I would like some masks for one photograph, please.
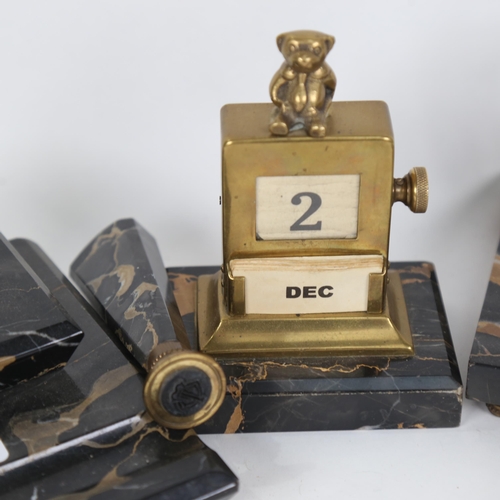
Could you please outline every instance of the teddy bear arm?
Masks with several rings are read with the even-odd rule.
[[[270,85],[270,96],[273,103],[277,106],[281,106],[283,102],[279,95],[279,91],[282,86],[288,82],[282,75],[280,70],[278,71],[273,78]]]
[[[331,70],[330,70],[323,80],[323,84],[325,88],[325,92],[327,99],[331,100],[334,94],[336,87],[336,77],[333,71]]]

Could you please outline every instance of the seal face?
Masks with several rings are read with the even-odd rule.
[[[224,372],[214,359],[204,354],[187,350],[173,352],[159,359],[152,367],[146,379],[144,390],[144,399],[148,413],[160,424],[171,429],[186,429],[198,426],[213,416],[221,405],[226,395],[226,380]]]
[[[160,399],[161,404],[166,411],[175,416],[183,417],[193,415],[204,407],[208,401],[211,390],[211,385],[209,377],[203,372],[197,369],[184,369],[182,372],[174,373],[164,381],[161,388]]]

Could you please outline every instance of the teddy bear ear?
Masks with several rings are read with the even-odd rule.
[[[335,42],[335,38],[333,36],[327,35],[325,37],[325,45],[327,50],[327,54],[330,51],[333,46]]]
[[[279,34],[276,40],[278,48],[280,51],[281,52],[283,44],[285,40],[286,36],[286,34]]]

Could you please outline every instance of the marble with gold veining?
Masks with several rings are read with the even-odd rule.
[[[62,274],[36,245],[25,240],[15,240],[11,243],[28,263],[72,321],[83,330],[84,336],[65,367],[45,373],[0,392],[0,495],[2,499],[49,498],[79,499],[200,498],[221,498],[236,492],[237,480],[220,458],[202,443],[193,431],[170,431],[156,424],[146,413],[142,397],[144,378],[143,371],[96,313]]]
[[[184,333],[175,330],[172,309],[167,302],[167,278],[158,247],[153,237],[138,223],[133,219],[122,219],[115,222],[99,233],[79,255],[71,266],[71,276],[97,310],[105,309],[103,316],[126,347],[140,364],[147,369],[150,352],[164,342],[176,342],[187,344]]]
[[[471,352],[469,361],[466,394],[468,398],[494,405],[500,405],[500,243],[495,256],[490,277]]]
[[[196,430],[200,433],[219,433],[283,431],[450,427],[459,425],[462,405],[462,385],[452,341],[434,267],[426,262],[391,263],[391,268],[400,272],[415,348],[415,356],[408,359],[337,357],[310,358],[288,357],[269,359],[218,359],[227,377],[227,393],[224,403],[215,416]],[[197,275],[214,273],[217,268],[170,268],[169,275],[189,336],[194,337],[194,292]]]
[[[83,335],[82,330],[74,324],[50,293],[44,284],[6,238],[0,234],[0,391],[45,373],[64,367],[81,340]]]

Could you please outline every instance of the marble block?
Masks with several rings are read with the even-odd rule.
[[[83,336],[82,330],[71,322],[64,310],[51,294],[45,285],[18,252],[4,236],[0,234],[0,390],[64,366],[75,350]]]
[[[489,282],[487,287],[486,296],[480,316],[470,356],[468,370],[466,396],[471,399],[487,403],[492,412],[500,416],[500,408],[494,408],[500,405],[500,243],[495,258]]]
[[[99,233],[79,255],[71,266],[71,276],[97,311],[99,311],[139,363],[146,369],[151,351],[161,343],[178,341],[174,321],[178,314],[175,304],[169,304],[167,293],[167,278],[159,250],[153,237],[138,223],[133,219],[123,219],[115,222]]]
[[[3,500],[34,498],[40,500],[52,498],[79,499],[197,499],[225,498],[237,491],[237,479],[216,453],[205,446],[193,431],[170,431],[156,424],[146,412],[142,396],[144,380],[143,371],[81,295],[36,245],[26,240],[13,240],[12,244],[72,321],[85,332],[82,340],[64,367],[0,392],[0,495]]]
[[[196,429],[200,433],[216,433],[324,430],[419,428],[459,426],[462,404],[462,385],[452,341],[434,267],[426,262],[391,263],[391,268],[400,272],[415,348],[415,356],[407,359],[345,357],[345,358],[280,357],[265,359],[217,358],[227,377],[227,392],[225,400],[216,415]],[[193,347],[197,346],[194,319],[196,282],[199,275],[217,272],[217,267],[185,267],[168,269],[169,278],[174,286],[174,293]]]

